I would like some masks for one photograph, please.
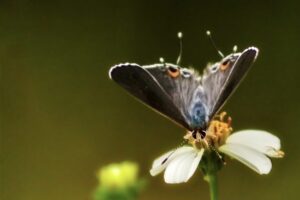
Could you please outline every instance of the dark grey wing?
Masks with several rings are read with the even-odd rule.
[[[202,83],[205,93],[207,97],[207,104],[209,108],[209,119],[213,118],[214,115],[219,111],[231,94],[232,94],[246,74],[255,60],[258,54],[258,49],[254,47],[250,47],[246,49],[241,53],[235,53],[228,56],[224,58],[221,62],[213,64],[207,68],[203,76]]]
[[[167,93],[165,91],[157,81],[155,77],[145,69],[139,65],[135,64],[125,63],[127,64],[120,64],[115,66],[110,69],[109,74],[110,78],[115,81],[121,86],[138,99],[147,105],[153,108],[160,113],[176,122],[189,130],[190,128],[185,119],[185,118],[178,108],[174,103],[171,96]]]
[[[204,128],[208,120],[208,113],[207,106],[204,104],[206,96],[204,95],[204,91],[201,85],[201,77],[192,69],[182,68],[176,65],[168,63],[162,64],[157,64],[146,66],[142,66],[152,74],[159,83],[166,93],[171,97],[173,102],[183,115],[188,123],[191,130]]]

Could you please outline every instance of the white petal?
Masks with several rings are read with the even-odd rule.
[[[280,149],[281,145],[280,144],[280,139],[277,137],[268,132],[260,130],[242,130],[244,131],[239,131],[235,133],[234,133],[227,138],[226,143],[238,144],[247,146],[267,155],[271,157],[282,157],[284,152],[280,151]]]
[[[236,159],[255,171],[260,174],[268,174],[272,168],[272,164],[269,158],[260,152],[257,151],[253,149],[243,145],[233,144],[225,144],[220,147],[219,150],[220,151]]]
[[[174,159],[174,157],[178,156],[187,152],[189,152],[194,149],[193,148],[188,146],[184,146],[179,148],[178,149],[172,150],[164,154],[158,158],[154,160],[153,164],[152,165],[152,169],[151,167],[150,174],[153,176],[155,176],[163,171],[170,162],[170,161]]]
[[[167,166],[165,171],[164,178],[166,183],[178,183],[187,182],[192,175],[193,175],[196,170],[204,152],[204,148],[199,151],[191,147],[190,151],[188,151],[184,153],[173,158]]]

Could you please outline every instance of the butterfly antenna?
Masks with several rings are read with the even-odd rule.
[[[211,33],[208,29],[206,32],[206,34],[208,37],[211,43],[217,52],[221,57],[222,58],[224,58],[224,56],[222,52],[218,49],[211,35]]]
[[[238,49],[237,45],[234,45],[233,48],[233,53],[236,53]]]
[[[179,53],[176,63],[178,66],[180,64],[182,57],[182,47],[183,49],[182,39],[183,35],[182,32],[178,32],[177,36],[179,40],[180,50],[179,48]]]
[[[187,143],[187,140],[183,140],[179,145],[179,146],[172,151],[161,163],[162,166],[176,151],[181,147]]]
[[[165,67],[165,61],[163,57],[160,57],[159,60],[159,62],[163,64]]]

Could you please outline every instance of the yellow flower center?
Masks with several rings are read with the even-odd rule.
[[[197,134],[195,139],[190,131],[184,137],[191,145],[198,149],[205,148],[205,149],[209,149],[212,147],[216,149],[223,144],[224,144],[227,138],[230,134],[232,131],[231,123],[232,121],[231,117],[226,117],[227,113],[223,112],[218,115],[211,121],[207,130],[206,131],[206,135],[204,139],[201,138],[200,134]]]

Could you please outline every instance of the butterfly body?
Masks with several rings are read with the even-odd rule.
[[[164,63],[141,66],[137,64],[129,63],[120,64],[112,67],[109,73],[110,78],[117,82],[121,86],[138,99],[161,114],[169,118],[190,131],[204,133],[210,121],[223,105],[228,98],[236,88],[254,61],[259,50],[253,46],[240,53],[231,54],[220,61],[207,67],[201,77],[194,69],[183,68],[177,65],[169,63]]]
[[[189,122],[190,127],[194,130],[199,129],[201,129],[205,127],[208,121],[207,113],[207,109],[206,109],[204,104],[200,102],[198,102],[193,105],[190,113],[190,119],[189,117],[190,124]]]

